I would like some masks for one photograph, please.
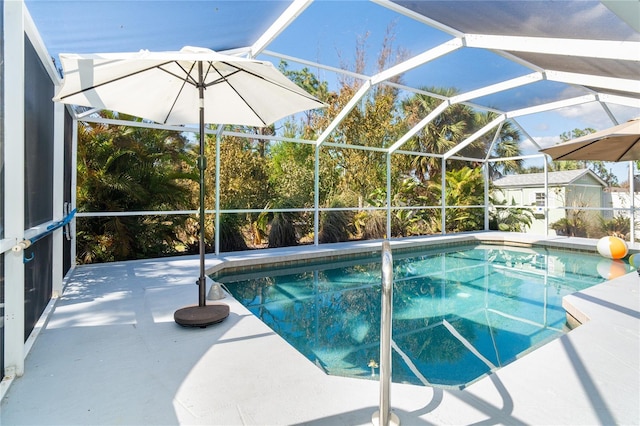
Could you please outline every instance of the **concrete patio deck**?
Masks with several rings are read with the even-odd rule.
[[[0,419],[2,425],[165,425],[184,424],[219,425],[253,424],[258,425],[347,425],[370,424],[371,415],[377,410],[379,385],[376,381],[327,376],[231,297],[222,300],[230,306],[231,314],[223,323],[203,329],[185,329],[174,324],[173,313],[177,308],[197,302],[196,278],[199,264],[196,258],[170,258],[77,267],[68,280],[63,296],[52,305],[51,311],[27,357],[25,375],[14,380],[2,401]],[[634,272],[565,298],[565,308],[585,324],[462,390],[448,390],[393,383],[390,403],[404,425],[455,424],[640,424],[640,277]],[[302,247],[258,253],[236,253],[206,260],[208,268],[217,268],[224,260],[238,265],[274,256],[283,260],[309,253],[315,255],[379,249],[379,243],[369,242],[312,247]],[[556,238],[545,241],[552,246],[595,245],[592,240]],[[504,239],[506,234],[482,233],[459,238]],[[519,234],[522,242],[535,242],[538,238]],[[406,244],[420,244],[424,239],[412,239]]]

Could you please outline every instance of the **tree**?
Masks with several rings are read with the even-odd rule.
[[[335,95],[328,90],[328,81],[322,81],[307,68],[305,67],[300,70],[289,70],[287,61],[281,60],[279,66],[279,70],[292,81],[309,93],[324,102],[330,102]],[[314,117],[321,116],[325,113],[324,109],[304,111],[304,119],[301,125],[301,132],[297,135],[291,135],[291,137],[301,137],[307,139],[312,139],[317,128],[314,125]],[[289,124],[291,125],[294,123],[290,121]]]
[[[273,192],[269,185],[268,160],[262,153],[264,149],[261,142],[249,139],[230,136],[224,136],[220,144],[220,204],[223,209],[235,209],[258,208],[263,207],[272,196]],[[206,203],[207,208],[213,209],[215,205],[215,173],[207,173],[206,184],[208,189]],[[211,141],[206,144],[205,153],[207,158],[208,170],[212,170],[215,163],[215,143]]]
[[[396,207],[393,211],[391,217],[391,237],[403,237],[413,235],[424,235],[431,232],[431,222],[429,218],[430,214],[415,209],[396,208],[400,207],[432,205],[437,201],[426,184],[413,177],[409,177],[400,180],[391,200],[392,207]],[[382,238],[386,230],[386,214],[378,211],[364,213],[378,222],[366,229],[368,234],[376,235],[376,238]],[[386,188],[379,188],[367,197],[367,201],[371,206],[382,207],[386,206]],[[441,194],[437,194],[438,200]],[[377,229],[377,233],[372,232]]]
[[[277,142],[270,151],[268,162],[269,183],[274,188],[274,192],[277,197],[290,200],[298,207],[309,207],[313,206],[314,180],[315,171],[314,162],[315,155],[313,146],[309,144],[305,144],[290,142]]]
[[[269,184],[268,173],[268,162],[265,156],[266,148],[262,142],[249,139],[230,136],[224,136],[220,143],[220,209],[252,209],[264,207],[273,196],[273,190]],[[245,229],[251,229],[252,217],[248,216],[228,213],[221,216],[220,222],[220,247],[221,251],[243,250],[247,248],[244,235]],[[205,198],[205,208],[210,209],[215,209],[215,173],[209,172],[205,176],[206,193]],[[216,159],[215,143],[210,139],[204,148],[209,171],[213,169]],[[214,232],[213,217],[205,227],[205,238],[211,251]]]
[[[187,148],[188,143],[182,134],[167,131],[133,127],[78,123],[78,166],[77,203],[79,212],[116,212],[193,209],[190,197],[190,183],[198,178],[194,171],[195,160]],[[110,261],[154,257],[176,253],[195,236],[186,216],[169,217],[159,216],[121,216],[103,217],[78,221],[78,258],[79,262]],[[116,117],[126,120],[141,121],[122,114]],[[114,114],[103,112],[105,118],[114,118]]]
[[[446,232],[459,232],[484,229],[484,209],[463,206],[484,205],[484,180],[481,169],[465,167],[460,169],[447,171],[445,178],[446,191],[445,206],[452,206],[446,208]],[[431,217],[431,225],[434,232],[441,231],[441,219],[440,210],[436,210]],[[433,180],[429,185],[430,191],[436,194],[440,194],[442,189],[441,183]]]
[[[398,103],[398,89],[388,84],[379,84],[369,91],[362,100],[342,121],[326,140],[328,143],[360,146],[366,149],[357,149],[333,145],[322,150],[322,161],[332,166],[339,176],[338,191],[351,191],[359,195],[358,207],[363,207],[366,196],[377,188],[384,186],[386,179],[386,154],[367,148],[377,148],[386,147],[397,140],[403,132],[397,109]],[[317,116],[313,126],[319,129],[325,128],[353,97],[361,86],[361,82],[348,76],[341,78],[339,92],[331,97],[327,110],[322,116]],[[393,28],[389,27],[376,62],[377,71],[381,71],[400,61],[407,55],[403,52],[393,48]],[[354,72],[363,73],[367,66],[364,44],[366,40],[366,35],[357,41],[355,62],[352,67]],[[401,81],[401,76],[396,76],[390,81],[396,83]]]
[[[406,149],[423,153],[444,154],[461,142],[468,134],[468,130],[472,125],[474,118],[473,110],[468,106],[458,103],[448,107],[421,130],[406,144]],[[413,127],[442,103],[441,97],[451,97],[459,92],[454,88],[443,88],[429,87],[422,90],[439,96],[429,96],[419,92],[401,103],[408,127]],[[441,175],[442,166],[441,159],[437,157],[419,156],[414,156],[411,160],[410,168],[420,180],[425,181],[437,178]]]
[[[462,104],[455,104],[450,106],[435,118],[408,143],[406,148],[424,153],[444,154],[462,142],[474,131],[483,127],[498,116],[492,112],[480,112]],[[509,120],[501,124],[499,133],[489,132],[474,141],[460,152],[464,156],[481,160],[487,157],[518,157],[521,153],[519,144],[521,135]],[[441,97],[451,98],[459,92],[454,88],[439,88],[431,87],[422,89],[435,95],[417,94],[403,102],[403,109],[409,126],[413,127],[442,103]],[[442,163],[440,158],[420,155],[413,158],[410,166],[417,177],[424,181],[432,179],[441,174]],[[493,162],[489,164],[491,176],[495,178],[521,170],[521,160],[509,160],[502,162]],[[450,160],[446,169],[457,169],[468,166],[468,162]]]
[[[521,137],[520,133],[513,125],[511,121],[507,120],[502,123],[496,137],[496,132],[492,131],[485,134],[478,139],[478,143],[471,145],[471,149],[468,153],[469,157],[483,158],[488,157],[503,158],[509,158],[521,156],[520,141]],[[489,174],[492,179],[496,179],[508,174],[519,172],[522,168],[522,160],[509,159],[505,161],[493,162],[488,163],[489,169]],[[476,112],[474,116],[475,124],[474,128],[481,128],[495,119],[497,115],[490,111],[485,112]]]

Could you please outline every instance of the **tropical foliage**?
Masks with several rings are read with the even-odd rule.
[[[599,217],[599,222],[600,228],[605,235],[614,236],[625,239],[627,238],[630,231],[630,219],[621,215],[618,215],[608,220],[600,216]]]
[[[218,206],[224,211],[218,221],[221,251],[303,244],[313,241],[315,200],[320,207],[318,240],[323,243],[360,239],[432,234],[444,231],[451,232],[485,229],[484,182],[481,165],[483,159],[499,156],[518,157],[520,133],[507,121],[495,127],[495,132],[466,143],[470,135],[496,118],[494,113],[479,112],[466,104],[451,104],[399,148],[403,151],[391,156],[385,151],[441,104],[443,96],[455,96],[457,89],[429,87],[417,93],[401,93],[402,74],[394,77],[389,84],[377,84],[356,103],[352,103],[363,82],[351,75],[370,73],[364,38],[359,39],[353,64],[345,62],[342,67],[353,72],[342,78],[334,91],[308,68],[292,69],[283,61],[279,69],[292,80],[327,104],[327,108],[303,113],[283,123],[281,128],[228,129],[261,135],[283,135],[288,141],[225,136],[218,140],[207,135],[205,154],[207,165],[205,207],[210,212]],[[80,124],[78,158],[78,205],[83,212],[180,211],[198,209],[197,155],[195,143],[179,133],[128,127]],[[174,215],[107,216],[79,220],[79,261],[104,261],[198,252],[198,222],[193,214]],[[372,71],[382,71],[405,59],[406,53],[394,47],[392,31],[383,42]],[[526,213],[507,208],[500,213],[500,229],[527,228]],[[492,178],[520,170],[520,160],[490,163],[488,172]],[[216,217],[207,213],[205,224],[206,249],[213,251]],[[355,105],[331,132],[323,133],[347,104]],[[461,156],[442,161],[441,154],[462,143]],[[387,235],[387,202],[391,205],[390,235]],[[443,193],[447,207],[443,221],[441,204]],[[292,138],[316,141],[320,143],[297,143]],[[219,183],[213,172],[219,162]],[[479,159],[474,163],[460,157]]]
[[[516,205],[515,200],[512,199],[510,206],[501,208],[501,207],[495,208],[495,212],[490,216],[490,229],[494,230],[498,230],[506,232],[525,232],[531,226],[534,219],[533,209],[521,207]],[[506,206],[507,202],[506,199],[501,203],[493,199],[491,203],[495,206]]]
[[[458,170],[453,170],[447,173],[445,179],[445,205],[447,206],[445,220],[446,232],[456,232],[478,230],[483,229],[484,225],[484,208],[476,207],[484,204],[484,187],[481,169],[477,168],[472,169],[468,167],[464,167]],[[441,211],[436,210],[434,213],[435,227],[436,232],[441,231],[442,227],[441,222]],[[434,182],[429,185],[433,192],[442,192],[442,183],[438,182]]]
[[[191,197],[191,182],[198,177],[193,174],[194,158],[187,147],[187,141],[182,135],[165,131],[133,127],[80,124],[78,130],[77,206],[80,212],[124,212],[172,210],[193,208]],[[141,216],[111,216],[79,220],[77,233],[78,259],[84,262],[99,262],[173,254],[193,242],[193,233],[188,230],[193,224],[188,216],[147,215]],[[132,117],[119,116],[125,120]]]

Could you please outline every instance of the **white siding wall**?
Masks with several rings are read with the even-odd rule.
[[[534,211],[535,216],[531,226],[527,231],[527,233],[544,235],[546,233],[544,209],[537,209],[535,205],[536,197],[536,193],[544,192],[544,187],[533,187],[529,188],[510,188],[502,190],[503,194],[497,194],[496,199],[501,201],[506,200],[509,206],[513,199],[516,205],[531,207]],[[565,198],[565,187],[550,187],[547,200],[547,204],[550,224],[564,217],[565,217],[565,209],[553,210],[554,207],[563,207]],[[555,231],[550,230],[550,235],[555,235]]]

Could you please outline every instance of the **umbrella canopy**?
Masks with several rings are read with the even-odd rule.
[[[539,151],[551,156],[553,160],[576,160],[609,161],[613,162],[624,161],[631,161],[640,160],[640,117],[610,128],[577,138],[573,140]]]
[[[177,52],[150,52],[98,54],[61,54],[60,58],[64,73],[64,82],[53,100],[71,104],[116,111],[166,124],[194,124],[200,122],[200,88],[204,88],[204,122],[211,124],[232,124],[263,127],[289,115],[305,110],[322,107],[322,103],[292,82],[282,74],[269,62],[223,55],[208,49],[192,47],[186,47]],[[197,64],[203,65],[201,72]]]
[[[200,171],[199,250],[200,260],[199,305],[177,310],[173,317],[179,324],[202,327],[222,320],[228,316],[229,308],[220,309],[220,305],[206,306],[206,296],[204,220],[205,176],[206,163],[204,155],[205,123],[230,124],[261,127],[298,112],[325,106],[322,102],[309,94],[285,77],[269,62],[223,55],[204,48],[186,47],[177,52],[152,52],[97,54],[60,54],[64,77],[62,85],[53,99],[64,103],[116,111],[166,124],[199,124],[200,138],[200,155],[198,166]]]

